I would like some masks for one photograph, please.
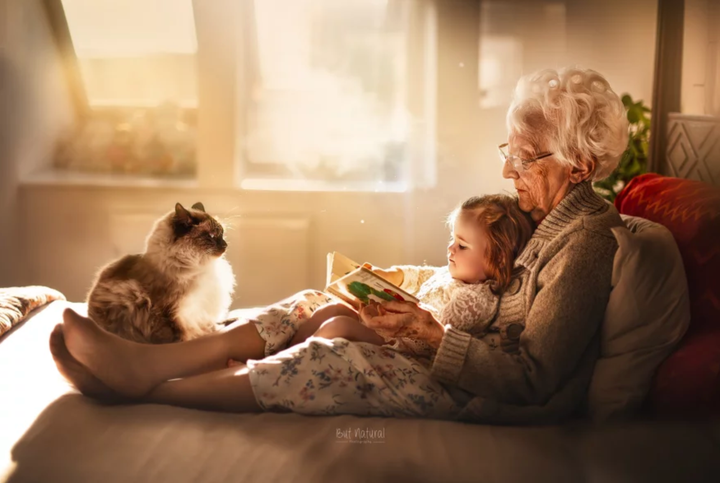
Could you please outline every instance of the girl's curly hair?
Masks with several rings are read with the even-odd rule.
[[[519,208],[517,197],[498,194],[478,196],[470,197],[451,213],[448,222],[452,226],[460,213],[472,213],[476,215],[475,219],[485,230],[489,239],[486,253],[486,257],[489,270],[489,277],[493,282],[493,291],[497,294],[503,293],[510,284],[514,261],[524,248],[531,237],[535,226],[530,216]]]

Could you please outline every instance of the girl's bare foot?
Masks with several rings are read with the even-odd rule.
[[[53,358],[60,373],[76,388],[83,394],[90,397],[107,402],[124,402],[122,398],[105,384],[90,373],[81,363],[74,359],[67,349],[65,343],[62,325],[58,324],[51,334],[49,342],[50,350]]]
[[[155,385],[148,375],[147,368],[142,367],[142,363],[136,355],[139,344],[125,340],[105,331],[88,318],[82,317],[70,309],[66,309],[63,314],[64,323],[63,328],[64,341],[69,354],[105,385],[120,395],[128,398],[137,399],[147,394]]]

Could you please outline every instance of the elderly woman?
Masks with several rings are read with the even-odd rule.
[[[623,224],[615,208],[594,193],[590,181],[606,177],[615,167],[627,144],[627,123],[622,103],[602,76],[591,70],[543,71],[521,79],[507,117],[509,141],[501,146],[504,177],[513,180],[521,209],[529,213],[539,226],[514,264],[512,283],[502,295],[490,330],[479,339],[450,325],[442,326],[431,313],[413,304],[389,301],[382,312],[371,306],[360,311],[365,326],[386,332],[409,333],[438,350],[430,364],[423,364],[384,346],[312,337],[302,342],[297,333],[313,325],[314,316],[326,319],[329,311],[343,311],[318,292],[305,292],[269,308],[255,319],[225,332],[187,342],[157,346],[142,345],[123,340],[101,330],[92,321],[69,311],[51,336],[51,349],[60,371],[84,393],[93,397],[138,400],[226,411],[286,410],[312,414],[347,414],[428,417],[498,423],[548,423],[566,418],[582,407],[599,349],[599,331],[611,290],[611,275],[617,244],[610,228]],[[247,361],[247,368],[224,368],[227,358]]]

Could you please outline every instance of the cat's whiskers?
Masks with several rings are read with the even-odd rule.
[[[221,216],[224,217],[231,213],[235,210],[239,209],[240,207],[236,205],[236,206],[233,207],[229,209],[226,213]]]
[[[237,219],[242,218],[242,215],[238,215],[229,217],[222,218],[218,218],[218,220],[223,227],[224,228],[228,227],[229,226],[233,226],[233,221]]]

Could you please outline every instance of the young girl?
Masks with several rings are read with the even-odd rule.
[[[394,266],[387,270],[373,269],[379,275],[417,297],[423,307],[433,312],[437,319],[445,325],[452,322],[453,327],[479,337],[486,331],[496,314],[499,297],[509,285],[515,257],[521,252],[532,235],[533,227],[531,219],[519,209],[516,198],[504,195],[489,195],[469,198],[451,213],[448,219],[452,232],[447,251],[448,264],[443,267],[411,266]],[[348,307],[334,305],[325,310],[319,309],[311,324],[306,324],[291,341],[291,345],[303,341],[313,329],[312,335],[329,339],[340,337],[355,342],[366,342],[378,345],[388,344],[397,350],[420,359],[429,360],[434,356],[434,351],[429,345],[413,339],[411,334],[385,334],[374,331],[362,325],[356,312]]]

